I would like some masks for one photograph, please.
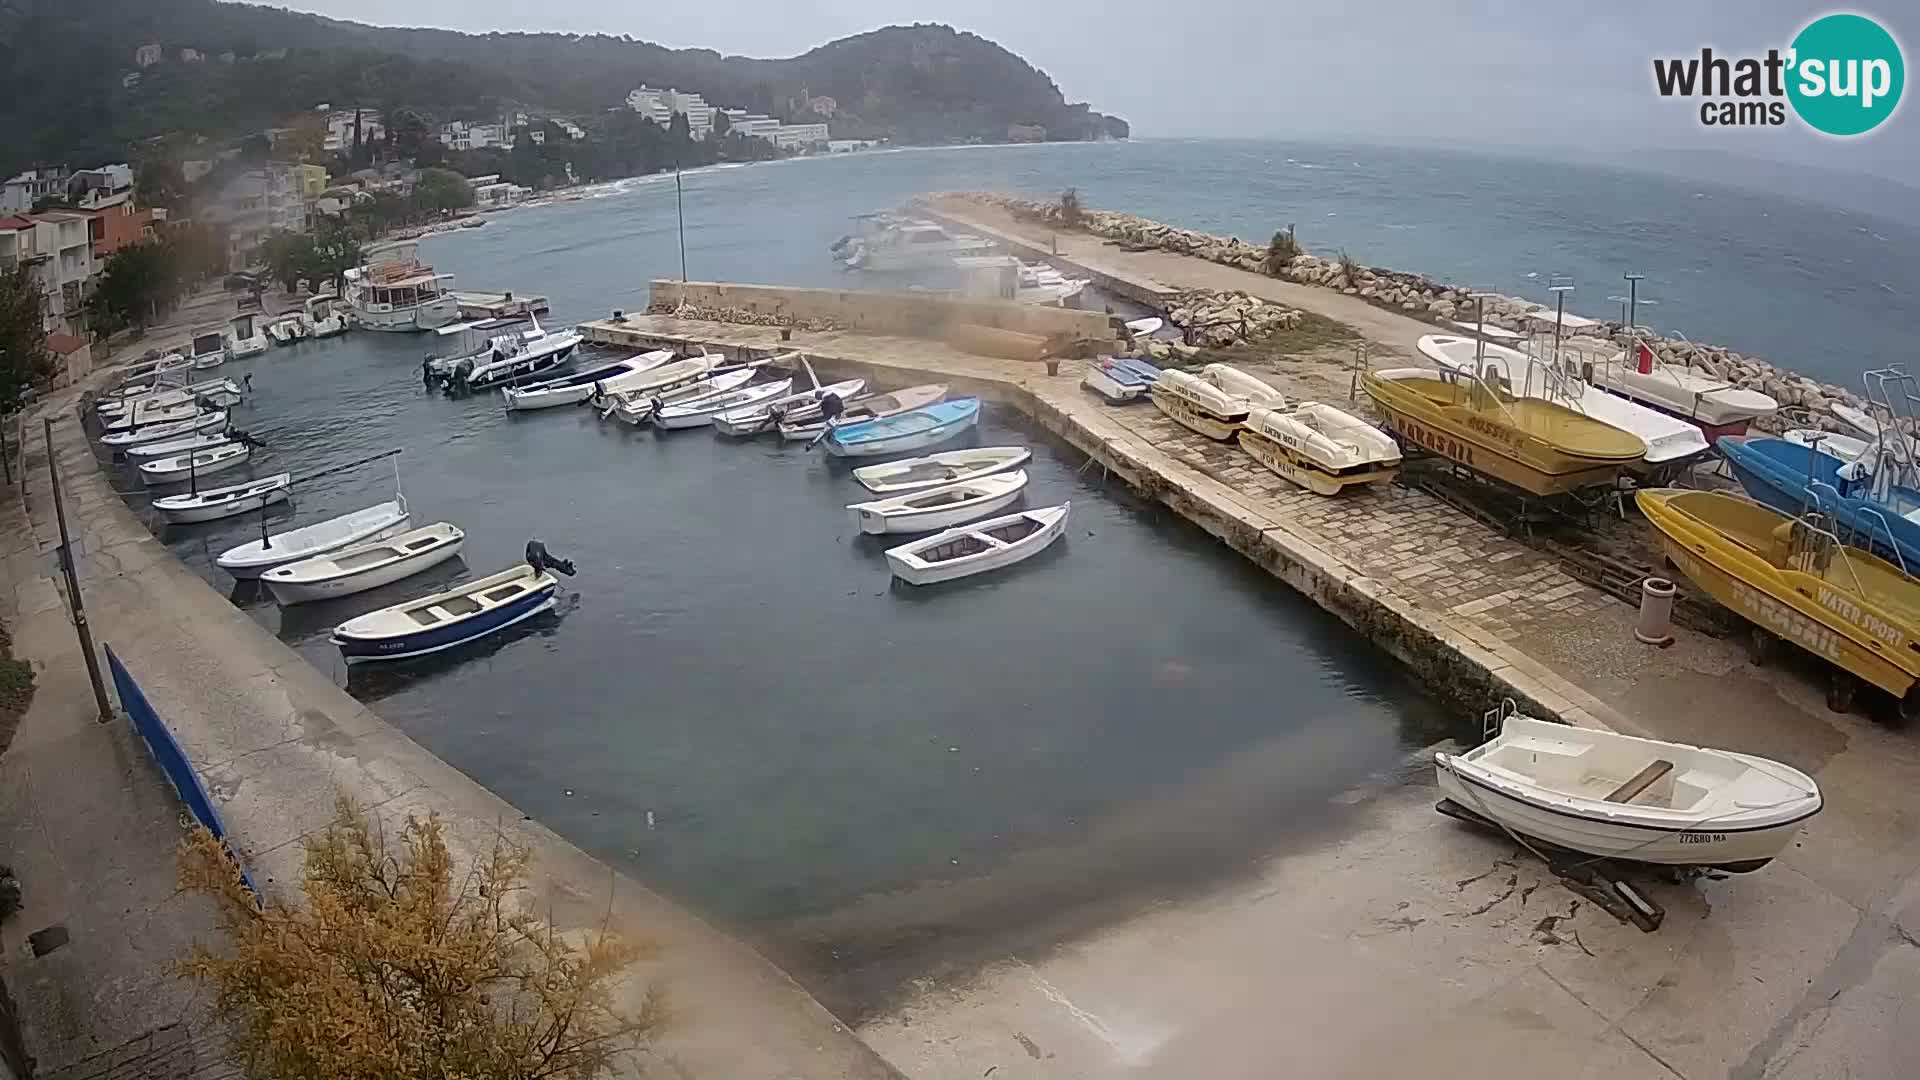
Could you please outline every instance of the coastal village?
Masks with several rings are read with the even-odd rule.
[[[47,363],[5,427],[8,642],[36,694],[4,763],[15,779],[1,870],[0,1078],[150,1076],[225,1076],[236,1019],[326,997],[255,962],[331,917],[355,894],[396,934],[374,951],[421,947],[452,968],[481,937],[518,941],[514,972],[487,985],[578,1038],[581,1075],[783,1078],[1393,1075],[1416,1055],[1436,1074],[1656,1077],[1906,1075],[1920,1051],[1897,1018],[1919,985],[1920,846],[1910,826],[1920,700],[1920,384],[1898,365],[1868,371],[1858,391],[1644,325],[1630,267],[1619,317],[1544,302],[1305,249],[1289,229],[1257,244],[1032,192],[937,191],[863,215],[819,258],[841,287],[676,278],[649,267],[646,303],[572,324],[551,319],[547,280],[460,281],[432,260],[435,233],[485,227],[490,213],[573,200],[584,180],[567,167],[540,187],[448,166],[591,139],[599,118],[526,112],[410,125],[433,149],[392,156],[399,116],[324,103],[241,146],[169,162],[193,196],[122,165],[31,168],[0,185],[0,271],[28,273]],[[955,932],[979,898],[964,878],[859,901],[894,936],[846,957],[823,946],[842,911],[807,916],[816,937],[773,953],[513,804],[380,716],[384,696],[505,669],[518,653],[564,649],[594,577],[634,571],[567,556],[584,536],[526,534],[524,557],[493,564],[483,508],[522,485],[564,485],[516,455],[548,430],[621,462],[650,515],[700,520],[739,480],[650,489],[676,440],[709,439],[741,471],[800,461],[839,534],[766,518],[767,560],[800,577],[828,558],[869,571],[859,602],[936,619],[943,606],[1007,604],[1041,578],[1104,555],[1085,504],[1118,499],[1227,551],[1275,594],[1393,661],[1450,729],[1325,796],[1230,875],[1189,881],[1139,904],[1059,905],[1014,941]],[[1232,815],[1274,762],[1236,759],[1086,830],[1083,848],[1010,856],[1030,903],[1050,905],[1111,846],[1208,847],[1176,823]],[[609,108],[663,138],[756,140],[771,157],[869,150],[874,140],[833,138],[834,99],[810,95],[794,122],[643,83]],[[344,431],[404,410],[427,443],[320,458],[257,432],[296,413]],[[401,459],[479,446],[498,482],[467,503],[430,483],[402,491]],[[118,308],[117,257],[212,238],[170,290]],[[673,705],[640,637],[618,657],[636,726]],[[378,469],[383,499],[337,513],[323,492]],[[243,62],[144,45],[122,87],[157,65]],[[593,540],[637,561],[663,557],[615,526]],[[317,627],[330,671],[280,631],[302,618]],[[337,1037],[334,1075],[389,1051]],[[835,709],[872,687],[822,664]],[[113,865],[96,891],[62,871],[79,857]],[[99,790],[103,808],[64,814],[53,790]],[[1070,627],[1106,647],[1154,626]],[[1336,758],[1300,733],[1259,752]],[[1292,687],[1243,708],[1282,724]],[[581,491],[583,533],[619,498]],[[419,903],[409,887],[421,865],[450,876]],[[822,618],[821,636],[852,639],[870,628]],[[1177,594],[1175,574],[1113,587]],[[646,808],[634,836],[677,827]],[[1053,657],[1001,656],[1001,677]],[[391,994],[396,1016],[428,991]]]

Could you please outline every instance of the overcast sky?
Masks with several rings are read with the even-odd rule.
[[[895,23],[936,20],[992,38],[1050,74],[1068,97],[1129,119],[1142,136],[1217,135],[1444,139],[1547,150],[1674,147],[1714,149],[1913,181],[1920,176],[1920,107],[1909,101],[1873,135],[1849,141],[1827,140],[1800,127],[1717,130],[1700,126],[1696,105],[1658,98],[1652,88],[1651,57],[1696,55],[1703,45],[1740,56],[1786,46],[1800,26],[1835,6],[1787,0],[1610,0],[1556,5],[1535,0],[1300,2],[1293,0],[1113,0],[1095,4],[984,0],[968,4],[919,0],[713,0],[688,5],[589,0],[280,0],[298,9],[384,25],[623,34],[667,45],[765,57],[792,56],[831,39]],[[1846,9],[1876,16],[1902,40],[1909,69],[1919,62],[1920,10],[1909,0],[1874,0]]]

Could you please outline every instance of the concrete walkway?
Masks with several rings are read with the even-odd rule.
[[[637,968],[631,1001],[648,985],[664,990],[673,1016],[649,1056],[629,1063],[629,1072],[724,1079],[889,1078],[899,1075],[782,972],[745,946],[579,851],[397,732],[213,591],[153,538],[111,487],[64,401],[46,407],[65,410],[51,450],[68,482],[67,509],[78,534],[82,586],[97,641],[112,645],[194,761],[258,884],[278,897],[292,898],[300,880],[301,839],[330,821],[335,792],[345,792],[390,826],[410,815],[439,814],[456,861],[464,865],[504,837],[533,851],[531,901],[564,930],[606,927],[659,946],[658,956]],[[164,967],[205,921],[169,898],[178,806],[122,722],[95,727],[83,707],[89,692],[44,559],[15,523],[5,585],[24,615],[25,647],[45,668],[31,723],[5,759],[4,824],[20,836],[44,838],[23,874],[34,913],[13,926],[62,919],[85,928],[66,949],[68,969],[35,990],[36,971],[8,979],[40,1031],[35,1046],[72,1044],[63,1056],[137,1037],[189,1012]],[[52,525],[37,506],[29,506],[41,545]],[[38,994],[64,994],[70,1004],[29,1005]],[[124,1020],[100,1012],[102,1001],[129,1013]],[[44,451],[34,446],[32,466],[45,475]],[[94,910],[121,909],[116,921]]]

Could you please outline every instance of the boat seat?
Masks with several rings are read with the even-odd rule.
[[[1642,793],[1675,768],[1674,763],[1666,760],[1655,760],[1608,795],[1604,801],[1619,803],[1627,803]]]

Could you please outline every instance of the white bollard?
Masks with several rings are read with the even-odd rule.
[[[1650,576],[1642,582],[1642,598],[1637,625],[1634,632],[1636,639],[1643,643],[1663,647],[1673,642],[1671,618],[1676,588],[1671,580]]]

